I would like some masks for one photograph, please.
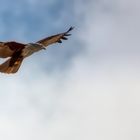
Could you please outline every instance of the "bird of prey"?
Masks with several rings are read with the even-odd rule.
[[[62,40],[67,40],[67,36],[68,36],[72,35],[68,33],[72,30],[73,30],[73,27],[70,27],[68,31],[58,34],[48,37],[45,38],[38,41],[34,43],[29,43],[25,44],[13,41],[5,42],[0,42],[0,58],[9,58],[4,63],[0,64],[0,72],[9,74],[14,73],[16,73],[21,65],[21,64],[24,59],[25,58],[33,54],[34,53],[43,49],[46,49],[47,46],[56,43],[62,43],[61,39]]]

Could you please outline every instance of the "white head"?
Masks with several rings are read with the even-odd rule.
[[[33,51],[34,52],[44,49],[46,49],[42,44],[36,43],[29,43],[28,45],[27,43],[27,48]]]
[[[41,49],[45,49],[45,48],[42,44],[34,43],[30,43],[26,45],[22,52],[22,56],[27,57],[38,51],[43,50]]]

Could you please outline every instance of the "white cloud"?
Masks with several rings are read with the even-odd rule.
[[[27,61],[19,72],[15,75],[9,76],[1,74],[0,115],[0,129],[1,133],[0,138],[5,140],[12,139],[16,140],[17,139],[35,140],[40,139],[44,140],[67,139],[86,140],[84,139],[94,140],[113,140],[123,140],[140,139],[139,132],[138,133],[140,123],[139,116],[139,109],[140,105],[139,100],[140,96],[139,79],[140,75],[139,54],[139,41],[138,37],[139,27],[137,16],[130,16],[134,13],[138,14],[139,8],[134,8],[138,6],[138,1],[136,0],[132,2],[131,0],[127,1],[126,0],[114,2],[112,1],[102,0],[98,2],[88,1],[89,3],[85,6],[84,1],[78,1],[76,7],[77,18],[81,19],[81,15],[84,15],[85,22],[81,24],[82,28],[76,33],[76,37],[85,45],[85,51],[73,58],[71,65],[67,70],[60,73],[57,72],[50,75],[39,68],[35,62],[31,64]],[[30,70],[29,67],[33,67]],[[78,11],[78,6],[80,7]]]

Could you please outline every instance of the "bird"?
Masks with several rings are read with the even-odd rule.
[[[32,55],[32,54],[41,50],[46,50],[46,46],[47,47],[52,44],[58,43],[62,43],[62,40],[66,40],[69,38],[66,38],[72,34],[68,33],[74,29],[74,27],[70,27],[66,32],[61,33],[50,36],[42,39],[34,43],[22,43],[14,41],[2,42],[0,42],[0,58],[6,59],[6,60],[6,61],[1,64],[0,65],[0,72],[3,73],[8,74],[12,74],[16,73],[19,69],[24,59]],[[9,58],[7,59],[5,58]]]

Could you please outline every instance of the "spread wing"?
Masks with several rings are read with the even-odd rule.
[[[62,43],[61,39],[62,40],[67,40],[67,36],[68,36],[72,35],[68,33],[72,30],[73,30],[74,27],[70,27],[69,30],[63,33],[57,34],[43,39],[37,42],[38,43],[42,44],[43,46],[47,46],[52,44],[55,43]]]
[[[0,42],[0,58],[5,58],[10,57],[15,53],[13,52],[18,51],[24,48],[25,44],[20,43],[16,42]]]
[[[0,72],[9,74],[10,73],[16,73],[20,67],[23,60],[23,58],[20,58],[15,61],[13,65],[10,65],[11,59],[13,58],[11,58],[9,59],[0,65]]]

